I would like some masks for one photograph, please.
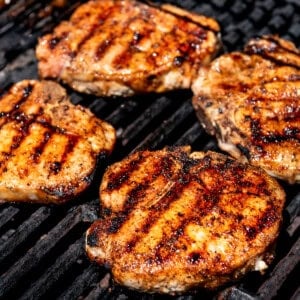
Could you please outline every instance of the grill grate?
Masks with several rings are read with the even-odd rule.
[[[113,155],[106,161],[100,163],[92,186],[82,195],[72,202],[60,207],[52,206],[17,204],[0,204],[0,299],[7,299],[137,299],[174,299],[181,300],[206,299],[300,299],[299,277],[300,229],[300,190],[299,185],[290,186],[282,183],[287,193],[287,203],[284,213],[284,223],[278,242],[276,259],[268,273],[263,276],[256,273],[249,274],[241,282],[213,293],[201,291],[195,294],[173,297],[146,294],[134,292],[114,284],[108,271],[91,263],[87,258],[84,251],[84,235],[87,228],[98,217],[98,188],[102,173],[107,165],[123,158],[134,150],[144,148],[160,148],[166,145],[179,145],[190,144],[194,150],[218,150],[216,140],[207,135],[197,120],[190,102],[192,92],[180,91],[159,95],[143,95],[142,100],[138,96],[127,99],[107,99],[79,94],[68,89],[73,102],[89,107],[97,116],[112,123],[117,130],[118,141]],[[63,19],[67,18],[82,1],[29,1],[19,0],[7,5],[0,1],[0,90],[17,81],[28,78],[38,78],[34,48],[38,37],[49,31]],[[181,1],[169,0],[168,2],[216,18],[222,26],[222,38],[226,51],[239,50],[250,37],[267,33],[277,33],[284,38],[291,40],[300,46],[300,15],[295,13],[300,7],[300,2],[296,0],[243,0],[215,0],[198,2],[194,0]],[[66,2],[64,7],[57,6],[57,2]]]

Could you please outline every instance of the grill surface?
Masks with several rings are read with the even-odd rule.
[[[111,163],[121,159],[134,150],[140,148],[158,149],[168,145],[177,145],[190,144],[194,150],[218,150],[216,140],[208,136],[200,126],[191,105],[191,91],[180,91],[159,95],[146,95],[123,99],[105,99],[78,94],[68,89],[74,103],[79,103],[90,108],[97,116],[112,123],[117,130],[118,140],[114,153],[108,161],[100,161],[93,184],[83,195],[66,205],[58,207],[52,206],[17,204],[0,204],[0,299],[174,299],[182,300],[203,299],[290,299],[300,299],[299,269],[300,251],[300,191],[300,185],[290,186],[282,183],[287,193],[287,203],[284,212],[284,222],[278,242],[276,259],[267,273],[263,276],[256,273],[251,273],[238,283],[212,293],[202,291],[178,297],[170,297],[137,293],[114,284],[107,270],[91,263],[84,254],[84,235],[87,228],[98,217],[98,187],[105,167]],[[69,1],[63,8],[57,5],[60,1],[45,2],[32,1],[11,1],[9,6],[0,1],[0,90],[22,79],[37,78],[36,63],[34,52],[37,38],[50,30],[63,19],[68,17],[81,1]],[[166,1],[216,18],[222,26],[225,51],[239,50],[250,37],[267,33],[277,33],[284,38],[291,40],[299,47],[300,35],[300,15],[295,13],[300,7],[299,0],[268,0],[254,1],[224,0],[198,1],[189,0],[185,1]]]

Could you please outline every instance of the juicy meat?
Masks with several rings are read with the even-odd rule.
[[[112,151],[115,141],[115,129],[107,123],[98,119],[88,110],[78,105],[73,105],[68,98],[66,92],[59,84],[49,81],[24,80],[14,85],[5,93],[0,96],[0,201],[19,201],[41,203],[63,203],[80,193],[90,184],[96,164],[98,155],[107,155]]]
[[[179,293],[199,287],[213,289],[231,280],[235,280],[248,271],[253,270],[264,270],[272,259],[272,246],[278,234],[285,197],[284,192],[277,182],[260,168],[241,163],[225,155],[213,152],[198,152],[190,153],[190,147],[181,148],[168,148],[157,151],[142,151],[132,154],[127,158],[110,166],[105,173],[100,188],[102,215],[87,231],[86,242],[87,253],[91,259],[101,264],[110,266],[115,280],[119,283],[134,289],[150,292],[171,293]]]
[[[300,182],[300,52],[292,43],[275,36],[265,36],[260,38],[250,40],[242,52],[235,52],[223,55],[215,60],[208,66],[200,70],[197,78],[193,84],[192,88],[194,95],[193,104],[201,122],[208,132],[217,137],[220,148],[237,158],[263,168],[270,174],[291,183]]]
[[[74,12],[69,21],[64,21],[54,29],[53,33],[46,35],[39,40],[36,52],[39,62],[38,67],[40,75],[44,78],[59,78],[72,87],[77,91],[106,96],[116,95],[127,96],[137,93],[148,92],[161,92],[175,89],[190,88],[191,82],[200,66],[208,63],[216,54],[220,47],[219,33],[220,29],[218,23],[210,18],[188,12],[170,5],[163,5],[159,7],[150,6],[136,1],[128,1],[99,0],[86,2]]]

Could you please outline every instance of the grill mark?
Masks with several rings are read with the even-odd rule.
[[[34,153],[31,156],[32,162],[36,164],[39,163],[40,156],[41,156],[47,143],[51,136],[51,132],[47,131],[46,131],[43,136],[43,138],[40,143],[40,144],[35,147],[34,148],[32,152]]]
[[[69,141],[64,153],[60,162],[54,162],[50,170],[56,174],[60,171],[60,170],[67,159],[67,155],[72,152],[71,151],[78,141],[78,137],[69,135],[63,132],[60,128],[53,126],[49,123],[43,120],[39,120],[39,116],[43,113],[42,107],[37,114],[28,116],[24,112],[20,111],[20,108],[26,101],[32,92],[34,87],[34,86],[30,84],[23,88],[22,95],[15,105],[7,112],[0,112],[0,118],[6,118],[5,122],[0,126],[1,131],[2,126],[10,122],[17,122],[19,125],[18,129],[18,134],[13,137],[9,152],[1,154],[5,155],[5,161],[0,161],[0,174],[6,171],[6,166],[10,158],[13,157],[13,153],[18,149],[22,142],[29,134],[29,129],[31,125],[35,123],[41,125],[45,128],[47,128],[47,130],[44,134],[39,144],[32,149],[32,153],[31,158],[33,163],[37,164],[42,153],[52,134],[56,133],[63,134],[67,136]]]
[[[158,201],[154,204],[148,208],[148,215],[145,219],[138,231],[140,232],[135,235],[127,242],[126,249],[127,252],[131,252],[137,243],[143,238],[145,234],[149,233],[150,229],[154,226],[167,209],[168,210],[171,204],[180,198],[181,193],[183,192],[185,187],[191,182],[190,178],[189,169],[193,164],[194,160],[188,159],[186,157],[178,157],[182,164],[182,167],[179,171],[177,178],[173,178],[173,184],[168,192]],[[159,255],[156,252],[154,260],[159,260]],[[165,167],[164,166],[163,170],[171,170]],[[167,176],[170,177],[171,173]]]
[[[75,58],[85,44],[97,33],[99,26],[99,25],[104,24],[106,20],[110,17],[116,8],[117,7],[112,6],[103,13],[103,12],[97,15],[96,22],[98,19],[98,23],[94,23],[91,27],[89,31],[87,33],[81,40],[78,44],[77,47],[76,52],[75,50],[72,54],[72,57]]]
[[[300,131],[299,128],[295,127],[288,127],[284,128],[284,133],[282,134],[274,132],[272,132],[267,135],[262,133],[262,130],[260,120],[252,118],[250,118],[250,119],[251,140],[254,145],[258,145],[262,146],[262,144],[280,143],[285,141],[294,140],[300,141],[300,139],[299,135]]]
[[[255,225],[251,226],[244,226],[244,228],[245,234],[248,240],[252,240],[261,232],[267,228],[271,227],[273,224],[277,222],[278,218],[275,207],[274,207],[271,202],[268,207],[264,210],[260,218],[257,218],[257,222]]]
[[[61,159],[60,163],[60,167],[66,162],[69,155],[73,152],[73,148],[75,147],[79,140],[79,137],[77,135],[73,135],[67,134],[68,140],[67,146],[65,147],[64,152]]]
[[[118,68],[122,68],[122,66],[130,65],[131,61],[133,57],[133,53],[141,51],[137,48],[137,46],[141,40],[150,36],[151,30],[143,30],[145,31],[140,31],[134,32],[131,41],[126,44],[127,47],[123,47],[123,51],[115,57],[112,63],[113,66],[118,69]],[[140,17],[141,16],[137,16],[130,19],[127,23],[123,28],[124,30],[121,32],[120,36],[122,36],[124,32],[130,24]],[[150,55],[148,58],[152,63],[156,65],[156,61],[154,56]]]
[[[126,184],[126,182],[129,178],[130,174],[134,171],[138,169],[141,164],[146,160],[147,156],[146,156],[141,153],[139,153],[138,157],[130,162],[126,167],[122,168],[119,172],[113,173],[110,174],[108,180],[109,181],[107,186],[105,190],[109,192],[114,190],[117,189],[121,188],[122,185]]]
[[[171,168],[166,169],[166,165],[171,166],[171,160],[167,157],[162,157],[162,160],[158,161],[154,167],[155,171],[151,175],[151,177],[145,177],[143,182],[139,183],[139,185],[130,191],[126,200],[124,204],[122,213],[118,216],[112,219],[113,220],[112,225],[108,230],[110,232],[116,233],[127,219],[129,215],[134,209],[135,207],[146,194],[148,188],[153,180],[155,180],[161,173],[164,177],[168,178],[172,175],[168,173],[169,170],[171,174]],[[135,244],[138,240],[136,238]],[[132,241],[128,243],[133,243]],[[165,169],[167,172],[164,172]]]
[[[253,55],[253,54],[258,55],[267,60],[268,60],[278,66],[287,66],[292,67],[298,70],[300,70],[300,66],[295,63],[280,60],[268,54],[271,53],[277,53],[280,47],[284,52],[287,52],[291,54],[299,56],[299,53],[295,51],[288,49],[284,47],[277,41],[270,38],[271,39],[266,39],[276,44],[276,49],[271,49],[271,45],[269,48],[265,49],[266,48],[259,46],[261,45],[248,45],[245,49],[244,51],[246,54]]]
[[[276,44],[278,48],[279,47],[283,49],[283,50],[292,54],[299,55],[299,52],[297,50],[293,50],[283,46],[283,45],[279,43],[279,41],[275,39],[275,38],[271,36],[268,36],[264,38],[264,39],[272,42]]]
[[[3,120],[2,124],[0,124],[0,129],[6,123],[7,119],[11,120],[16,119],[14,120],[20,121],[24,118],[24,114],[19,112],[19,110],[22,105],[28,98],[32,92],[34,87],[33,85],[29,84],[23,88],[21,97],[19,99],[16,103],[16,104],[12,106],[10,110],[6,112],[0,112],[0,120]],[[10,91],[7,92],[10,93]]]

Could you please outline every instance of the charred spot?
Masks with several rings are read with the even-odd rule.
[[[211,157],[207,156],[206,155],[203,159],[203,163],[205,168],[207,168],[211,167]]]
[[[152,74],[153,75],[149,75],[147,78],[147,82],[151,83],[155,81],[157,77],[156,75]]]
[[[261,139],[261,125],[259,121],[260,120],[252,119],[251,118],[250,125],[251,133],[253,138],[258,141],[259,140]]]
[[[202,258],[199,252],[194,252],[190,253],[188,257],[188,261],[190,264],[194,264],[198,263],[201,259]]]
[[[98,240],[98,236],[97,231],[92,231],[91,233],[87,235],[87,245],[93,247],[97,246]]]
[[[49,47],[52,51],[54,49],[61,40],[61,37],[53,37],[53,38],[49,40]]]
[[[250,158],[250,152],[248,148],[243,146],[242,145],[238,143],[237,145],[236,143],[236,146],[243,155],[249,160]]]
[[[216,193],[211,192],[203,194],[203,199],[206,201],[204,202],[208,202],[212,204],[217,203],[219,200],[219,195]],[[210,207],[206,207],[206,209],[210,210]]]
[[[33,86],[31,84],[27,84],[29,85],[23,88],[23,97],[25,98],[29,97],[29,96],[31,93],[33,89]]]
[[[185,59],[185,57],[183,56],[177,56],[175,57],[173,62],[174,66],[180,66],[184,63]]]
[[[53,162],[50,166],[50,171],[55,174],[58,174],[60,171],[62,166],[61,162],[55,161],[57,162]]]
[[[136,240],[134,240],[136,239],[132,240],[126,244],[125,249],[126,252],[132,252],[132,251],[136,244]]]
[[[134,32],[133,36],[132,45],[136,45],[143,37],[143,36],[142,34],[138,32]]]
[[[104,54],[107,48],[111,45],[111,40],[109,39],[107,39],[101,43],[97,48],[96,53],[95,51],[95,56],[96,60],[99,60]]]
[[[123,174],[119,174],[118,176],[110,176],[110,180],[107,185],[107,190],[113,190],[121,186],[122,184],[123,183],[128,180],[129,176],[128,172]]]
[[[256,231],[258,231],[256,227],[250,227],[246,226],[245,229],[247,238],[251,240],[255,238],[258,232]]]
[[[275,209],[272,205],[272,203],[270,203],[268,208],[264,211],[261,217],[260,216],[256,224],[255,225],[257,226],[245,226],[246,235],[249,240],[254,239],[258,233],[262,232],[265,228],[271,227],[278,219]]]
[[[113,234],[117,232],[125,221],[126,221],[126,216],[119,216],[112,218],[110,222],[110,226],[108,227],[107,231],[109,234]]]
[[[284,134],[286,137],[287,138],[297,138],[298,134],[299,136],[300,130],[300,129],[295,127],[287,127],[289,128],[284,128]]]
[[[288,77],[288,81],[299,81],[300,79],[300,75],[298,74],[290,74]]]
[[[144,184],[146,185],[138,185],[137,187],[130,191],[130,192],[126,200],[126,202],[124,206],[124,210],[126,211],[130,211],[133,207],[138,201],[140,199],[144,197],[145,195],[145,191],[148,185],[149,184]]]
[[[205,108],[208,108],[212,106],[213,104],[213,102],[211,101],[206,101],[205,104]],[[204,99],[199,99],[201,101]],[[199,96],[199,98],[200,98],[200,97]]]
[[[14,136],[12,140],[11,149],[12,150],[18,148],[23,138],[23,136]]]
[[[112,215],[112,210],[109,208],[103,208],[102,211],[103,216],[108,217]]]

